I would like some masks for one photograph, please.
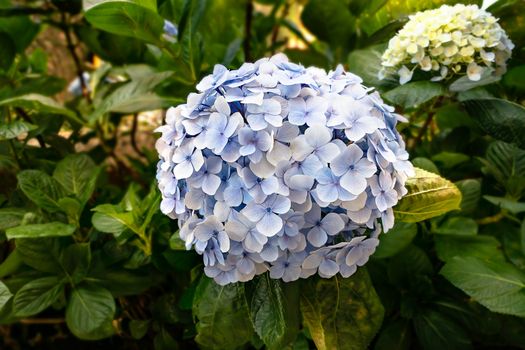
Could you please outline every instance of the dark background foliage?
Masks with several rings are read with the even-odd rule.
[[[213,349],[450,349],[525,348],[525,340],[525,120],[525,49],[525,3],[521,0],[499,0],[490,8],[517,47],[501,81],[476,84],[461,82],[430,83],[423,77],[400,87],[395,79],[377,80],[381,55],[388,41],[405,22],[410,13],[458,1],[434,0],[405,1],[375,0],[128,0],[50,0],[0,1],[0,349],[50,348]],[[420,223],[400,222],[382,240],[372,260],[350,278],[314,279],[285,284],[262,275],[249,283],[220,287],[202,275],[201,258],[185,248],[176,235],[177,224],[160,213],[155,181],[156,159],[152,129],[162,123],[164,109],[182,102],[198,81],[218,63],[231,67],[279,52],[285,52],[291,60],[332,70],[339,63],[360,76],[411,121],[400,126],[416,166],[454,181],[462,194],[461,209]],[[165,18],[178,26],[178,33],[169,35],[163,32]]]

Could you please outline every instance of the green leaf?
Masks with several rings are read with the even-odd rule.
[[[360,27],[366,34],[370,35],[394,20],[398,19],[402,19],[416,12],[432,8],[436,8],[443,4],[447,3],[450,4],[460,2],[456,0],[418,0],[420,1],[404,0],[401,1],[397,0],[377,0],[369,2],[371,3],[360,16]],[[481,1],[477,0],[463,0],[462,3],[475,3],[480,5]]]
[[[435,245],[437,254],[440,260],[447,262],[457,256],[464,257],[475,257],[487,261],[505,261],[505,258],[502,252],[500,242],[494,237],[485,235],[469,236],[443,236],[434,236]]]
[[[349,71],[360,76],[366,84],[373,86],[379,87],[381,86],[393,88],[398,84],[397,80],[392,77],[386,77],[382,80],[378,78],[381,67],[381,58],[383,51],[387,48],[383,45],[378,45],[359,50],[353,50],[348,57],[348,63]]]
[[[31,43],[38,34],[41,26],[33,21],[30,16],[25,16],[21,15],[17,16],[4,16],[0,17],[0,30],[10,36],[15,46],[18,53],[23,53],[25,50]],[[10,3],[6,5],[9,7],[14,6]]]
[[[511,263],[512,263],[516,266],[523,271],[525,271],[525,255],[522,250],[521,239],[521,234],[520,229],[512,225],[506,225],[503,234],[503,244],[505,255]]]
[[[84,0],[85,18],[95,27],[111,33],[140,39],[158,45],[162,44],[161,37],[163,30],[164,21],[156,12],[156,1],[152,0],[124,0],[96,1]]]
[[[42,171],[38,170],[22,170],[17,176],[18,182],[21,189],[28,198],[40,207],[50,212],[54,212],[62,210],[61,209],[57,201],[63,196],[63,189],[57,181]]]
[[[4,278],[5,277],[11,275],[15,273],[23,266],[23,262],[21,257],[17,249],[14,249],[0,264],[0,278]]]
[[[517,214],[523,212],[525,212],[525,203],[523,202],[518,202],[507,198],[484,195],[483,198],[493,204],[500,207],[502,209],[509,211],[510,213]]]
[[[327,42],[334,47],[350,47],[352,35],[355,30],[355,23],[356,19],[352,14],[347,6],[342,1],[336,0],[310,0],[304,8],[301,15],[302,22],[310,32],[314,34],[319,39]]]
[[[522,253],[525,255],[525,219],[522,221],[520,233],[520,237]]]
[[[501,262],[488,262],[472,257],[461,257],[457,256],[445,264],[440,273],[458,288],[462,290],[472,298],[490,310],[495,312],[513,315],[521,317],[525,317],[525,274],[509,263]]]
[[[90,198],[92,193],[94,190],[100,168],[96,166],[92,159],[87,154],[73,154],[67,156],[57,164],[52,177],[55,178],[69,194],[76,196],[83,205]]]
[[[425,157],[417,157],[413,159],[412,158],[412,163],[414,166],[427,171],[435,174],[440,175],[439,169],[437,167],[433,161]]]
[[[70,277],[73,283],[79,283],[87,274],[89,270],[91,262],[91,247],[89,243],[76,243],[68,246],[63,252],[61,259],[61,264],[67,273]]]
[[[394,225],[394,227],[386,233],[380,235],[380,243],[373,255],[374,258],[387,258],[396,255],[411,243],[417,233],[417,226],[413,223],[409,223],[399,222]]]
[[[463,76],[454,81],[449,87],[450,91],[457,92],[461,92],[473,89],[482,86],[488,85],[500,81],[501,77],[493,74],[493,69],[484,69],[481,75],[481,78],[477,81],[473,81],[468,78],[468,76]]]
[[[414,329],[422,348],[426,350],[440,350],[444,349],[457,350],[470,349],[472,348],[471,341],[465,331],[452,319],[439,312],[429,309],[425,309],[421,312],[417,313],[414,319]]]
[[[1,281],[0,282],[0,312],[12,297],[12,294],[5,284]]]
[[[61,248],[58,239],[52,238],[33,238],[29,239],[16,239],[16,250],[22,259],[23,262],[29,266],[39,271],[57,274],[64,272],[60,264],[60,260]]]
[[[468,214],[473,213],[476,209],[478,205],[481,194],[481,184],[479,180],[471,179],[466,179],[455,183],[461,192],[462,196],[461,207],[461,211]]]
[[[19,226],[22,221],[27,210],[20,208],[9,207],[7,208],[0,208],[0,230],[5,230],[12,227]]]
[[[116,308],[115,302],[113,297],[109,291],[99,286],[87,284],[83,284],[73,289],[65,314],[67,326],[74,335],[81,339],[90,340],[96,340],[111,336],[114,332],[112,323]]]
[[[412,338],[410,323],[404,319],[400,319],[390,324],[382,330],[378,337],[374,350],[409,350]]]
[[[299,330],[299,294],[298,283],[283,283],[278,280],[270,279],[269,274],[264,274],[258,281],[251,304],[252,318],[255,326],[255,330],[268,349],[282,349],[292,342],[296,337]]]
[[[405,286],[410,284],[413,280],[415,276],[422,275],[431,275],[434,271],[432,263],[426,252],[414,244],[410,244],[403,250],[399,253],[398,258],[393,259],[388,263],[387,271],[390,281],[399,286]]]
[[[233,349],[241,346],[251,340],[253,333],[253,329],[249,314],[249,311],[244,290],[244,285],[241,283],[230,284],[223,286],[218,285],[212,280],[203,276],[194,295],[193,314],[198,320],[196,325],[197,335],[195,339],[198,344],[205,348],[224,349]],[[236,336],[232,336],[230,330],[234,330]]]
[[[16,45],[12,39],[8,34],[4,32],[0,32],[0,69],[7,71],[10,67],[15,59],[16,53]]]
[[[411,82],[397,87],[383,94],[384,97],[391,102],[404,108],[411,108],[422,104],[444,93],[444,87],[440,84],[427,81],[418,81],[416,82]]]
[[[152,92],[155,87],[173,75],[173,72],[162,72],[150,74],[136,78],[119,87],[103,100],[102,104],[88,117],[89,121],[93,122],[99,119],[103,114],[108,112],[127,113],[132,113],[157,109],[174,105],[182,102],[178,99],[161,97]]]
[[[122,210],[119,206],[108,204],[102,204],[92,209],[95,213],[92,218],[93,227],[102,232],[111,233],[118,237],[128,229],[130,229],[136,233],[142,232],[138,222],[132,212]]]
[[[470,160],[469,156],[462,153],[444,151],[432,156],[432,161],[440,164],[442,168],[449,169],[454,167],[462,163],[466,162]]]
[[[330,279],[310,279],[302,290],[300,306],[304,322],[318,350],[337,349],[365,349],[378,331],[383,320],[384,310],[371,282],[370,278],[364,267],[360,267],[354,275],[349,278],[341,278],[337,276]]]
[[[478,230],[478,226],[476,222],[472,218],[462,217],[450,217],[444,222],[433,230],[432,232],[437,234],[454,235],[472,236],[477,234]]]
[[[99,285],[110,291],[115,297],[122,296],[137,295],[142,293],[160,281],[157,275],[151,273],[147,274],[136,272],[125,269],[101,268],[96,269],[91,268],[89,272],[89,281]],[[92,264],[95,265],[95,260]]]
[[[23,134],[36,129],[37,126],[26,122],[21,120],[15,120],[15,121],[4,123],[0,126],[0,141],[3,141],[16,138]]]
[[[510,69],[509,70],[503,77],[503,82],[505,86],[509,87],[514,88],[520,91],[525,91],[525,83],[522,77],[525,76],[525,65],[519,65],[521,66],[514,67]]]
[[[483,131],[492,136],[503,141],[515,143],[521,148],[525,148],[525,139],[523,136],[525,133],[525,108],[515,103],[501,99],[491,98],[487,99],[468,100],[463,102],[463,104],[472,118],[476,120]]]
[[[394,213],[397,220],[404,222],[417,222],[441,215],[452,210],[460,209],[461,193],[453,183],[437,175],[415,167],[415,176],[408,179],[405,185],[408,192],[394,208]]]
[[[56,114],[63,115],[71,120],[81,124],[84,122],[79,120],[75,113],[72,111],[63,107],[57,102],[49,97],[42,95],[33,93],[14,97],[2,100],[0,100],[0,106],[4,106],[17,107],[24,108],[37,111],[37,112],[42,113]]]
[[[149,329],[151,322],[151,320],[131,320],[129,325],[130,331],[131,336],[135,339],[138,340],[144,337]]]
[[[62,279],[56,276],[52,276],[48,277],[42,277],[25,284],[16,294],[14,298],[13,305],[14,314],[19,317],[24,317],[37,314],[44,310],[54,303],[60,297],[64,287]]]
[[[50,222],[51,223],[25,225],[11,228],[6,230],[6,235],[8,239],[23,238],[55,237],[64,236],[71,236],[75,232],[76,228],[74,225],[66,224],[59,222]]]

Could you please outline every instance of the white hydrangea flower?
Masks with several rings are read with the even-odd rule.
[[[400,84],[404,84],[411,80],[415,70],[419,69],[432,74],[431,81],[439,81],[455,75],[467,75],[470,81],[479,81],[485,71],[500,75],[506,71],[506,63],[514,46],[495,18],[489,13],[475,5],[468,5],[458,4],[454,6],[444,5],[437,9],[419,12],[409,17],[409,21],[405,25],[390,41],[387,49],[382,56],[382,69],[379,74],[380,79],[390,74],[398,73]]]

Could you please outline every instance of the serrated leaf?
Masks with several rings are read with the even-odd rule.
[[[15,295],[13,303],[13,310],[15,315],[19,317],[24,317],[34,315],[44,310],[56,301],[60,296],[63,291],[64,286],[61,278],[54,276],[49,277],[44,277],[36,279],[24,285]]]
[[[471,257],[462,257],[456,256],[445,264],[440,273],[458,288],[462,290],[473,299],[492,311],[521,317],[525,317],[525,274],[509,263],[501,262],[493,262],[483,261],[477,258]]]
[[[397,87],[383,94],[386,99],[397,105],[407,108],[415,107],[424,103],[438,96],[442,95],[445,91],[444,87],[440,84],[427,81],[418,81],[416,82],[411,82]]]
[[[463,101],[463,104],[473,119],[476,120],[481,129],[491,136],[504,141],[514,143],[524,150],[525,146],[525,138],[522,136],[525,135],[525,108],[515,103],[506,100],[494,98]]]
[[[64,195],[63,190],[57,181],[42,171],[38,170],[22,170],[17,176],[18,182],[21,189],[28,198],[40,207],[50,212],[54,212],[62,210],[61,209],[57,201]]]
[[[278,280],[272,279],[265,273],[258,281],[251,304],[252,317],[254,322],[255,330],[268,348],[269,349],[281,349],[292,342],[296,337],[299,330],[299,291],[297,283],[283,283]]]
[[[49,237],[70,236],[74,233],[76,229],[76,225],[65,224],[61,222],[49,222],[51,223],[23,225],[11,228],[6,230],[6,235],[8,239],[14,239],[25,238],[29,239],[34,238]]]
[[[0,126],[0,141],[2,141],[16,138],[21,135],[30,131],[35,130],[37,126],[21,120],[15,120],[15,121],[4,123]]]
[[[249,311],[245,295],[243,283],[237,283],[220,286],[207,277],[203,277],[200,282],[195,293],[193,307],[193,314],[197,319],[196,327],[197,335],[195,339],[198,344],[205,348],[226,349],[233,349],[243,345],[251,340],[253,333],[253,329],[249,315]],[[235,336],[233,336],[228,330],[235,330]]]
[[[457,256],[464,257],[475,257],[487,261],[505,261],[500,242],[495,237],[484,235],[479,235],[475,236],[435,236],[434,238],[436,251],[440,260],[447,262]]]
[[[310,279],[302,290],[300,306],[304,322],[318,350],[337,349],[365,349],[378,331],[383,320],[384,310],[380,300],[375,291],[365,267],[360,267],[354,275],[348,278],[343,278],[336,276],[330,279]]]
[[[116,308],[115,302],[113,297],[109,291],[99,286],[84,284],[73,289],[71,295],[66,311],[66,323],[71,332],[80,339],[91,340],[98,340],[109,336],[114,333],[112,322]]]
[[[415,176],[408,179],[405,185],[408,191],[407,195],[405,195],[393,209],[396,219],[403,222],[417,222],[441,215],[452,210],[460,209],[461,197],[461,193],[453,183],[433,173],[415,167]]]

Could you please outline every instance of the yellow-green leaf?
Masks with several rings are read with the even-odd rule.
[[[394,208],[394,213],[397,220],[404,222],[417,222],[441,215],[452,210],[460,209],[461,198],[461,193],[457,187],[450,181],[435,174],[415,167],[415,176],[408,179],[406,185],[408,192]]]

